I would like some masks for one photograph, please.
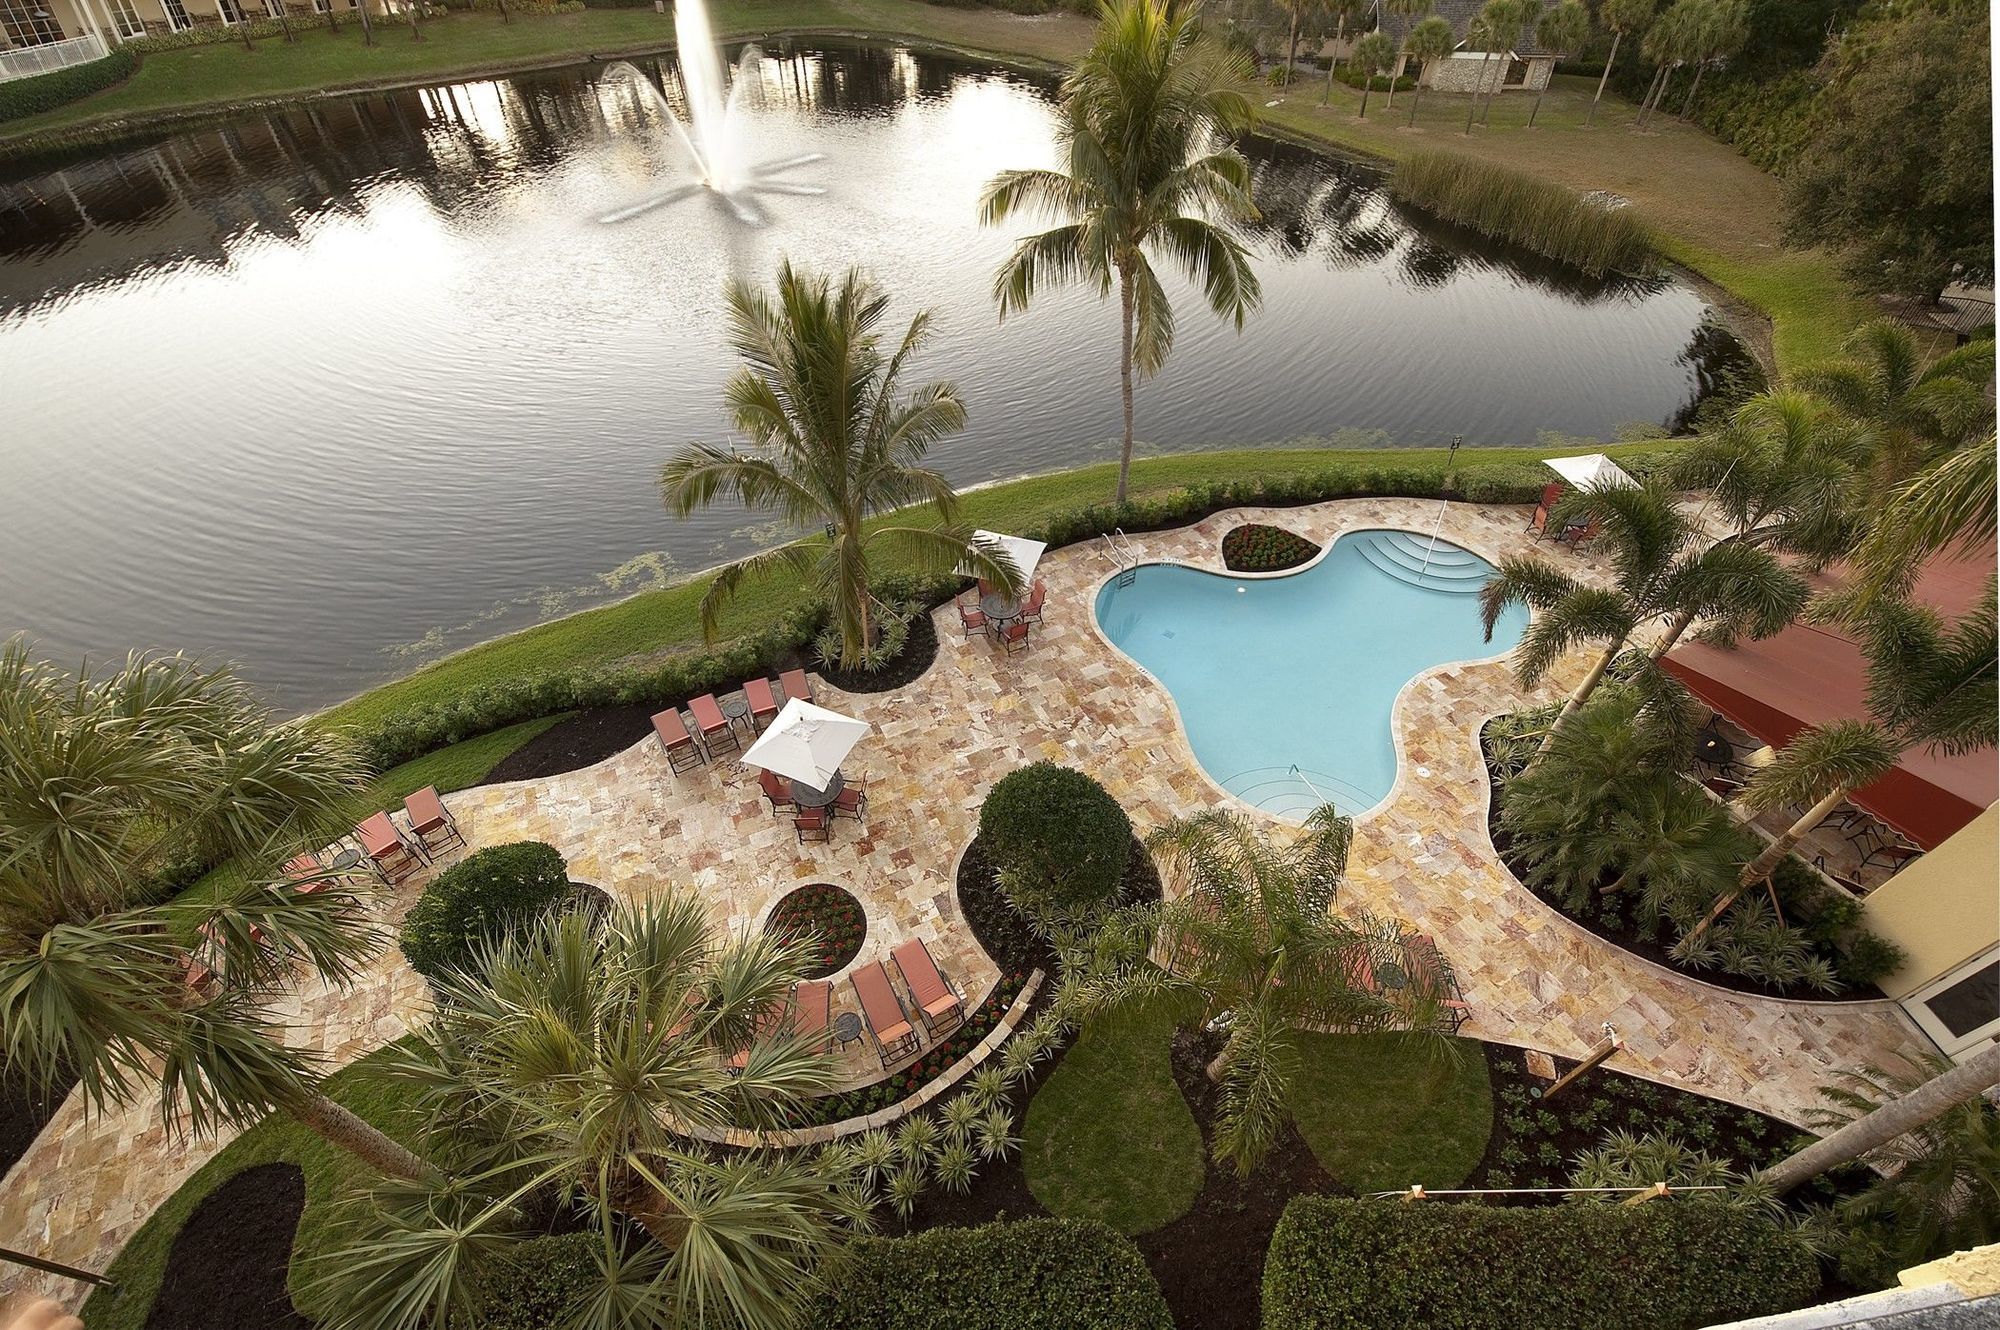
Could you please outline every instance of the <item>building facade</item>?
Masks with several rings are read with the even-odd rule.
[[[277,18],[282,14],[306,21],[334,12],[343,17],[357,9],[359,0],[47,0],[0,0],[0,49],[43,45],[96,33],[110,46],[135,37],[165,34],[209,25],[232,25],[251,19]],[[383,10],[380,0],[370,0],[375,13]]]

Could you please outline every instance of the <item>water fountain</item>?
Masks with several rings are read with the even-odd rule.
[[[706,189],[718,197],[740,221],[755,225],[764,219],[748,197],[758,193],[823,195],[822,187],[777,178],[796,168],[823,159],[818,151],[754,163],[744,161],[738,134],[743,99],[756,85],[762,53],[754,45],[745,47],[730,78],[712,29],[704,0],[676,0],[675,17],[679,62],[689,118],[684,122],[659,88],[630,62],[618,62],[607,71],[604,82],[642,87],[691,158],[696,178],[601,216],[602,223],[623,222]]]

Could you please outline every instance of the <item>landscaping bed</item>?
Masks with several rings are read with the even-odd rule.
[[[1320,553],[1320,546],[1300,535],[1278,527],[1255,523],[1236,526],[1225,534],[1221,547],[1225,567],[1230,571],[1267,573],[1289,570],[1309,562]]]
[[[642,704],[585,709],[553,725],[493,765],[478,784],[492,784],[553,776],[591,766],[629,748],[652,733],[650,717],[662,708]]]
[[[982,948],[1004,971],[1040,968],[1053,975],[1057,962],[1052,946],[1035,932],[1006,898],[999,885],[997,872],[979,837],[975,836],[960,859],[956,880],[959,909]],[[1134,836],[1117,902],[1122,906],[1160,901],[1162,890],[1157,870],[1142,843]]]
[[[913,683],[925,673],[935,661],[939,643],[935,624],[928,605],[919,605],[912,614],[903,646],[896,656],[872,670],[845,671],[824,659],[819,662],[818,672],[830,683],[845,692],[856,694],[885,692]]]
[[[867,931],[865,910],[852,894],[832,884],[816,883],[795,889],[780,899],[767,917],[765,932],[784,941],[810,934],[817,958],[804,974],[807,979],[822,979],[846,967],[857,956]]]
[[[303,1171],[293,1163],[267,1163],[243,1170],[210,1192],[194,1210],[173,1240],[156,1298],[145,1322],[146,1330],[209,1330],[227,1325],[232,1330],[310,1330],[312,1324],[294,1308],[286,1284],[293,1243],[305,1207],[306,1187]]]

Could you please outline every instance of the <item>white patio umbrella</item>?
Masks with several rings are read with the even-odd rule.
[[[788,701],[777,717],[742,757],[744,762],[821,790],[826,789],[841,763],[856,744],[872,730],[872,725],[795,698]]]
[[[999,556],[1013,563],[1020,571],[1022,583],[1027,584],[1032,577],[1040,558],[1047,549],[1046,543],[1025,538],[982,530],[972,532],[972,542],[998,552]],[[962,564],[957,570],[963,576],[980,576],[976,570]]]
[[[1602,452],[1585,455],[1544,459],[1544,464],[1579,490],[1588,491],[1619,488],[1637,488],[1637,481]]]

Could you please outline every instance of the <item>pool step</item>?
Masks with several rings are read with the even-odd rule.
[[[1302,770],[1291,766],[1273,766],[1242,771],[1220,782],[1228,792],[1260,809],[1282,816],[1303,818],[1329,800],[1344,814],[1353,815],[1373,806],[1377,798],[1328,773]]]
[[[1441,541],[1432,550],[1429,537],[1398,531],[1362,532],[1352,537],[1364,559],[1388,575],[1407,584],[1455,595],[1475,596],[1491,575],[1491,567],[1476,555]]]

